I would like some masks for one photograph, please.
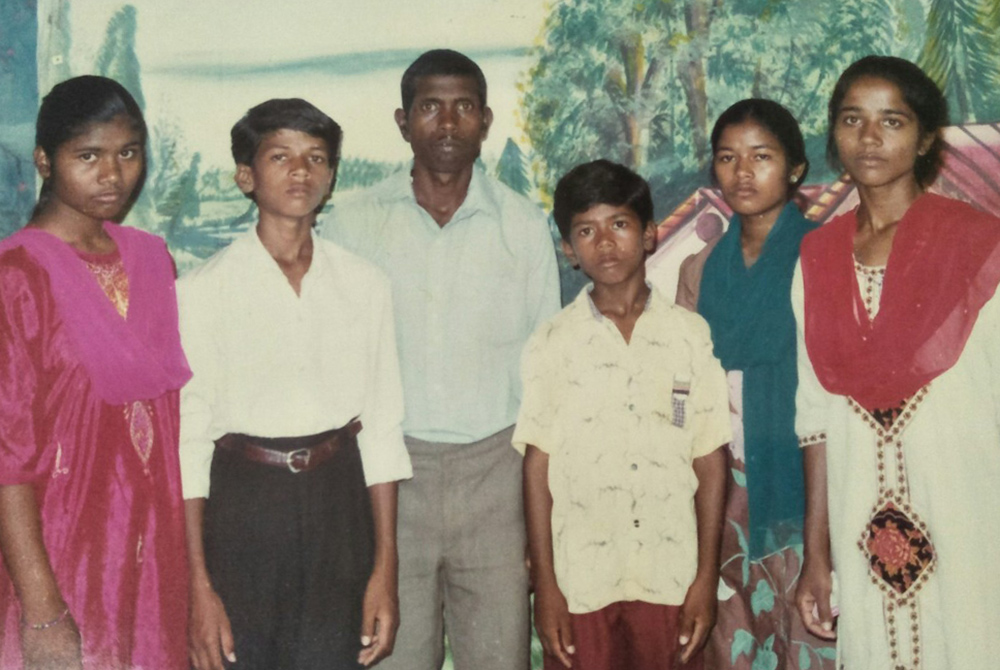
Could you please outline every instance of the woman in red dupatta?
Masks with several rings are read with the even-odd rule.
[[[137,197],[145,171],[146,128],[135,100],[117,83],[101,77],[79,77],[57,85],[42,103],[37,126],[35,164],[44,180],[38,205],[28,226],[0,243],[0,549],[0,668],[186,668],[187,575],[178,458],[178,389],[191,376],[179,344],[173,265],[161,238],[113,223]]]
[[[1000,220],[966,204],[926,192],[941,161],[940,129],[948,123],[946,102],[936,85],[912,63],[898,58],[870,56],[851,65],[840,78],[829,105],[829,149],[857,186],[860,206],[805,237],[792,294],[800,335],[796,430],[804,450],[807,497],[804,567],[796,598],[805,624],[817,635],[838,639],[839,664],[852,670],[916,669],[951,670],[993,667],[996,653],[986,642],[1000,626],[1000,583],[992,577],[1000,543],[1000,530],[989,520],[1000,504],[1000,303],[993,297],[1000,277]],[[833,580],[838,585],[836,602],[830,602]]]

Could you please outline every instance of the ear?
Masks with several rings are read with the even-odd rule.
[[[234,179],[236,184],[243,194],[250,195],[254,190],[254,180],[252,168],[248,165],[242,164],[238,164]]]
[[[401,108],[396,108],[394,115],[395,121],[405,142],[410,142],[410,138],[406,111]]]
[[[657,226],[654,221],[650,221],[645,224],[642,235],[642,240],[643,248],[646,252],[651,253],[655,251],[657,240]]]
[[[789,173],[789,184],[795,184],[800,180],[805,169],[805,164],[799,164],[791,169]]]
[[[483,129],[481,135],[481,140],[487,139],[489,130],[494,118],[492,110],[488,105],[483,111]]]
[[[38,146],[33,150],[33,162],[39,174],[43,179],[47,179],[51,176],[52,168],[48,157],[45,151],[42,147]]]
[[[579,263],[571,244],[564,239],[561,239],[560,242],[562,250],[564,254],[574,269],[579,269]]]
[[[918,156],[925,156],[937,138],[937,133],[927,133],[923,138],[922,136],[918,149]]]

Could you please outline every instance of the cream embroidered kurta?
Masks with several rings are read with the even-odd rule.
[[[627,345],[614,323],[600,314],[594,306],[587,287],[568,307],[538,329],[525,348],[522,364],[524,397],[513,439],[514,447],[523,452],[527,443],[549,453],[549,485],[553,499],[552,526],[556,578],[572,613],[589,613],[617,601],[640,600],[656,604],[680,605],[695,575],[697,564],[697,538],[694,496],[698,483],[691,462],[729,442],[731,436],[726,375],[713,355],[708,326],[701,317],[669,303],[654,289]]]
[[[919,667],[928,670],[960,670],[995,667],[996,650],[989,642],[1000,627],[1000,584],[994,572],[1000,556],[1000,528],[993,518],[1000,507],[1000,301],[994,296],[983,308],[957,364],[931,382],[901,435],[911,508],[926,523],[937,555],[936,567],[918,593],[916,611],[919,634]],[[799,325],[799,382],[796,429],[801,438],[814,435],[813,443],[825,433],[831,540],[840,611],[838,626],[840,662],[851,670],[881,670],[912,667],[911,612],[904,610],[895,614],[898,661],[892,663],[882,591],[870,579],[868,562],[858,545],[877,500],[876,434],[843,396],[830,395],[819,383],[810,364],[802,332],[804,296],[801,269],[797,268],[792,290],[792,302]],[[876,313],[881,281],[878,272],[858,272],[863,297],[871,296],[869,312]],[[887,455],[889,483],[894,482],[896,454]]]

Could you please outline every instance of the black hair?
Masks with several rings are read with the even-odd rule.
[[[558,181],[554,194],[553,216],[563,241],[569,241],[572,218],[596,205],[624,206],[632,210],[644,225],[651,225],[653,221],[653,203],[648,183],[640,176],[625,166],[603,159],[575,166]]]
[[[280,130],[291,130],[298,131],[323,140],[327,147],[330,165],[334,176],[329,190],[332,194],[335,185],[337,168],[339,163],[342,137],[341,127],[330,117],[309,102],[298,98],[272,99],[252,107],[231,129],[231,151],[237,165],[251,165],[265,136]],[[253,201],[253,192],[244,194]]]
[[[485,108],[487,99],[487,85],[485,77],[479,66],[472,60],[463,54],[449,49],[435,49],[423,53],[407,68],[402,77],[401,84],[402,110],[408,114],[415,98],[418,80],[423,77],[436,76],[453,76],[474,78],[477,85],[479,100],[481,108]]]
[[[921,137],[933,135],[934,139],[927,152],[917,157],[914,166],[914,174],[919,185],[924,188],[933,182],[943,162],[943,141],[939,130],[949,124],[948,103],[937,84],[914,63],[898,57],[869,55],[855,62],[844,71],[837,82],[828,104],[827,160],[834,169],[841,169],[835,138],[836,121],[842,104],[850,87],[859,79],[868,77],[882,79],[896,86],[900,91],[905,102],[913,111],[917,119]]]
[[[148,135],[147,127],[140,107],[132,95],[120,84],[112,79],[93,75],[85,75],[68,79],[54,86],[41,102],[36,124],[35,145],[44,151],[49,160],[51,171],[49,177],[43,180],[32,216],[37,216],[47,205],[51,197],[52,179],[55,175],[55,155],[62,145],[86,132],[95,124],[107,123],[120,116],[125,116],[135,131],[139,133],[143,147],[142,158],[143,164],[140,176],[123,211],[127,211],[137,198],[145,182],[147,165],[145,147]]]
[[[806,154],[805,143],[797,121],[788,109],[774,101],[761,98],[748,98],[733,104],[720,115],[713,128],[711,135],[711,146],[713,154],[716,152],[720,138],[727,127],[750,121],[757,123],[777,139],[785,155],[789,171],[800,165],[806,166],[795,181],[789,183],[787,196],[790,200],[804,181],[809,171],[809,162]],[[710,164],[710,178],[713,185],[719,185],[713,160]]]

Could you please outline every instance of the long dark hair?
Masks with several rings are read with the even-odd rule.
[[[145,148],[148,133],[141,109],[131,94],[119,82],[100,76],[86,75],[69,79],[56,85],[42,101],[36,123],[36,146],[44,151],[54,169],[55,155],[60,146],[85,132],[94,124],[109,122],[119,116],[125,116],[130,121],[132,128],[140,134],[142,143]],[[43,181],[32,217],[37,216],[47,205],[51,197],[53,172]],[[146,175],[146,156],[143,150],[143,165],[141,174],[124,211],[135,201],[142,189]]]

